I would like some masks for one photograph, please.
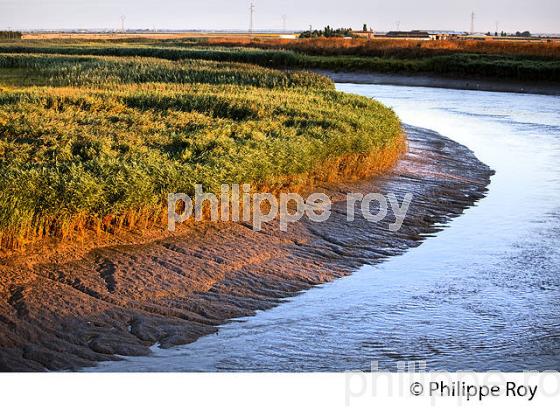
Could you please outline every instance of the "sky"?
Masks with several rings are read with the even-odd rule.
[[[292,30],[307,29],[310,25],[316,28],[326,26],[361,28],[365,23],[377,31],[395,30],[397,26],[402,30],[418,29],[466,31],[470,29],[470,13],[475,12],[475,31],[482,32],[501,30],[511,32],[528,30],[535,33],[560,33],[560,0],[389,0],[254,0],[255,8],[255,29],[282,29],[282,15],[286,15],[286,27]],[[0,29],[67,29],[78,28],[87,29],[104,28],[115,29],[121,26],[120,16],[126,16],[125,28],[241,30],[247,30],[249,25],[249,0],[21,0],[0,0]]]

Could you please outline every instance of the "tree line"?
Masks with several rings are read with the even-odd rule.
[[[0,31],[0,39],[21,39],[22,37],[22,33],[18,31]]]
[[[328,37],[326,38],[335,37],[353,37],[355,36],[351,28],[340,28],[334,29],[328,25],[322,30],[311,30],[305,31],[300,34],[300,38],[313,38]]]

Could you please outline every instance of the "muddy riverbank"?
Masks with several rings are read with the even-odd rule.
[[[140,244],[121,244],[94,249],[82,255],[56,254],[50,258],[4,259],[0,265],[0,369],[6,371],[31,371],[77,369],[104,360],[120,360],[116,355],[148,355],[153,344],[165,347],[189,343],[204,335],[217,332],[217,326],[233,318],[252,315],[256,311],[273,307],[286,298],[311,287],[349,274],[364,264],[373,264],[417,246],[441,224],[461,213],[485,195],[492,171],[478,160],[469,149],[431,131],[407,127],[409,150],[391,174],[371,180],[317,188],[329,195],[334,202],[332,216],[328,221],[318,224],[305,221],[291,225],[288,233],[279,232],[276,222],[269,223],[261,233],[241,224],[201,224],[187,233]],[[388,230],[387,224],[373,224],[359,217],[347,223],[345,197],[348,192],[370,192],[393,193],[400,199],[409,191],[415,195],[401,229],[395,233]]]
[[[408,75],[365,72],[351,72],[347,71],[339,72],[318,69],[313,71],[329,77],[334,81],[338,83],[370,84],[424,87],[452,89],[503,92],[524,93],[548,95],[560,95],[560,85],[556,83],[536,82],[526,82],[506,80],[500,80],[467,78],[463,79],[453,78],[449,78],[441,76],[421,74],[406,74]]]

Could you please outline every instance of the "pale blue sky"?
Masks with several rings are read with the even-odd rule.
[[[360,29],[364,22],[380,31],[395,29],[398,20],[402,30],[413,29],[438,29],[469,30],[471,10],[476,13],[475,31],[494,31],[498,20],[500,30],[512,31],[527,30],[534,32],[560,32],[560,0],[471,0],[467,1],[433,0],[254,0],[256,8],[255,25],[257,29],[282,29],[282,15],[286,15],[288,29],[301,29],[310,26],[321,27],[327,24],[334,26],[349,26]],[[36,29],[77,28],[120,28],[120,15],[126,15],[126,27],[131,28],[206,29],[248,29],[249,0],[95,0],[0,0],[0,28]]]

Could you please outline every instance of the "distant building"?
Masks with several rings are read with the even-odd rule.
[[[411,39],[430,40],[431,38],[428,32],[426,31],[412,30],[414,31],[391,31],[385,34],[386,37],[404,39]]]
[[[461,39],[468,40],[484,40],[491,39],[494,37],[493,36],[485,34],[480,33],[473,33],[475,34],[470,34],[462,36],[461,35]]]

